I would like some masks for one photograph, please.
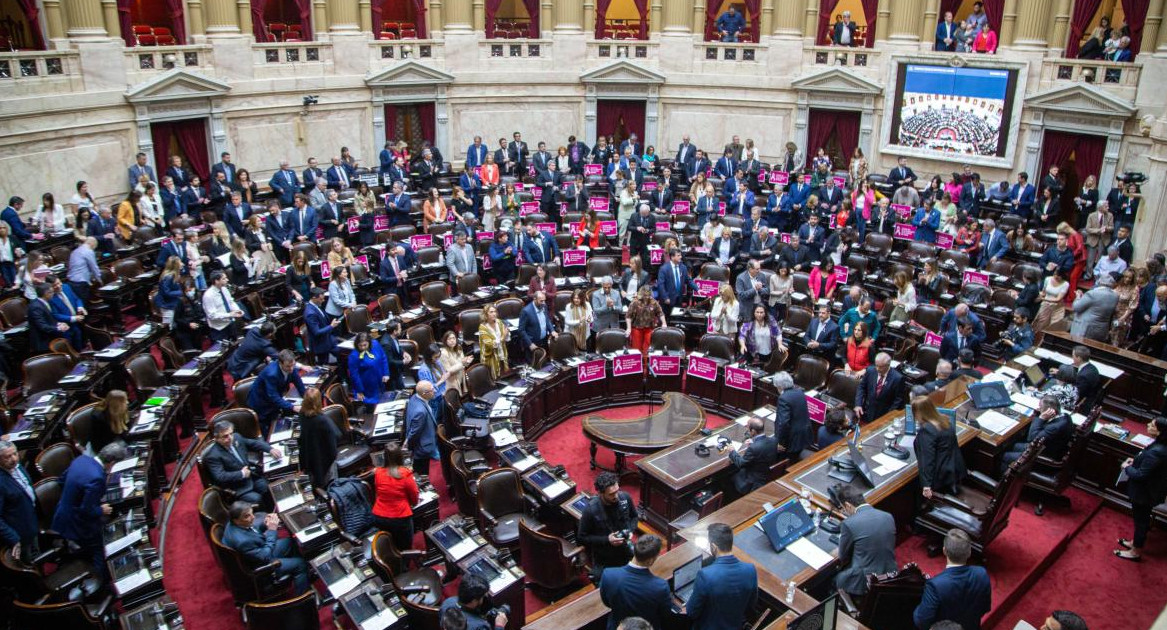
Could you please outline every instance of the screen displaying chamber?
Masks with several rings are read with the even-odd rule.
[[[358,624],[374,617],[379,613],[378,607],[367,593],[362,593],[347,603],[347,608],[353,620]]]
[[[470,573],[477,575],[490,583],[501,575],[501,572],[493,565],[485,559],[481,559],[470,565],[469,569]]]
[[[551,475],[548,471],[540,469],[533,472],[529,477],[531,481],[541,488],[546,488],[555,483],[557,479]]]
[[[962,68],[915,64],[900,64],[890,143],[906,147],[918,148],[961,156],[1004,157],[1008,140],[1008,130],[1018,72],[1010,69]]]
[[[444,526],[435,531],[433,535],[438,544],[447,549],[451,548],[459,543],[463,538],[449,526]]]

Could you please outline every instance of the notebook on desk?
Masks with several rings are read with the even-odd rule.
[[[684,604],[687,604],[692,593],[697,575],[702,567],[703,561],[703,557],[699,554],[698,556],[678,567],[673,573],[670,579],[670,585],[673,595]]]

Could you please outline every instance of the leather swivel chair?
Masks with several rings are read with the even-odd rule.
[[[371,451],[362,434],[353,430],[349,422],[347,413],[344,407],[338,404],[332,404],[322,409],[322,414],[333,422],[340,431],[341,436],[338,440],[338,451],[336,461],[339,477],[349,477],[356,476],[362,471],[372,467]]]
[[[715,493],[697,493],[693,500],[693,508],[680,515],[675,519],[667,523],[666,538],[666,544],[669,550],[678,532],[695,524],[702,518],[720,509],[723,501],[723,493],[719,491]]]
[[[885,574],[872,574],[867,577],[868,594],[856,603],[851,595],[841,590],[837,590],[843,610],[866,627],[876,629],[915,628],[912,616],[915,609],[922,599],[925,583],[928,577],[915,563],[908,563],[901,570]]]
[[[442,577],[437,571],[422,564],[425,554],[425,550],[398,550],[389,533],[380,530],[372,538],[372,556],[374,570],[387,582],[392,583],[405,600],[407,596],[416,603],[431,607],[439,606],[442,598]]]
[[[559,593],[574,586],[579,580],[583,563],[582,554],[584,547],[573,544],[564,539],[544,531],[535,530],[520,521],[519,532],[520,563],[530,585],[551,593]]]
[[[392,315],[400,315],[403,311],[400,298],[396,293],[390,293],[385,295],[380,296],[377,300],[379,316],[382,320]]]
[[[60,442],[47,447],[36,456],[34,467],[41,479],[61,476],[76,457],[78,452],[74,446],[67,442]]]
[[[346,326],[350,334],[357,334],[363,332],[369,332],[369,326],[370,318],[367,305],[359,304],[345,311],[344,318]]]
[[[596,335],[596,351],[601,354],[622,351],[627,347],[628,339],[626,332],[622,329],[616,328],[601,330]]]
[[[670,326],[654,329],[650,336],[650,350],[655,351],[667,350],[671,352],[680,352],[684,350],[685,338],[685,334],[682,329]]]
[[[425,284],[420,287],[420,293],[422,302],[428,311],[433,312],[441,312],[441,301],[449,298],[449,291],[448,286],[445,282],[439,281],[433,281]]]
[[[549,342],[549,353],[552,360],[561,361],[575,356],[579,353],[575,339],[572,335],[564,333]]]
[[[199,514],[204,533],[209,539],[211,528],[216,524],[225,527],[229,520],[228,507],[222,491],[218,487],[211,486],[204,489],[200,496],[199,503]]]
[[[803,354],[796,362],[793,377],[795,384],[804,390],[819,389],[825,385],[830,369],[830,365],[826,358],[807,354]]]
[[[22,392],[25,397],[30,397],[40,392],[57,388],[61,379],[71,371],[75,363],[69,355],[56,353],[35,356],[24,360],[22,364]]]
[[[320,626],[317,597],[315,592],[311,589],[300,595],[286,600],[265,603],[259,602],[249,602],[243,605],[242,614],[248,630],[317,630]]]
[[[247,407],[247,402],[250,390],[254,384],[256,377],[248,377],[235,382],[233,385],[233,400],[232,407]]]
[[[516,319],[520,316],[524,303],[521,299],[512,297],[499,300],[495,303],[499,319]]]
[[[167,380],[159,368],[153,356],[148,353],[142,353],[131,358],[127,363],[126,368],[136,391],[140,396],[145,392],[152,391],[167,384]]]
[[[435,342],[435,338],[433,330],[429,324],[419,324],[408,328],[405,332],[406,338],[415,342],[420,350],[427,353],[429,346]]]
[[[857,376],[850,375],[842,369],[833,371],[828,378],[825,395],[842,402],[849,408],[853,407],[856,394],[861,379]]]
[[[22,297],[13,297],[0,301],[0,321],[5,329],[25,323],[27,319],[28,302]]]
[[[458,291],[460,295],[468,295],[477,291],[481,286],[481,279],[479,275],[474,273],[471,273],[457,279],[456,284]]]
[[[67,628],[71,630],[104,630],[120,627],[107,615],[110,611],[108,605],[102,610],[99,604],[87,605],[78,601],[39,604],[17,601],[13,603],[12,618],[15,628]]]
[[[1063,493],[1074,480],[1078,466],[1084,455],[1095,425],[1101,414],[1101,406],[1095,405],[1082,425],[1075,428],[1065,455],[1061,459],[1055,460],[1044,455],[1039,455],[1025,483],[1026,487],[1038,492],[1040,496],[1034,513],[1039,516],[1043,515],[1046,500],[1055,500],[1066,506],[1071,502]]]
[[[786,316],[782,326],[784,333],[789,330],[789,334],[794,335],[804,332],[808,329],[810,323],[813,318],[813,314],[809,309],[799,306],[791,305],[787,310]]]
[[[727,361],[733,361],[735,356],[735,340],[727,335],[712,333],[707,333],[700,338],[697,350],[713,358],[721,359]]]
[[[941,322],[945,313],[943,307],[931,304],[919,304],[912,315],[915,322],[922,326],[926,329],[935,333],[939,333]]]
[[[211,418],[210,425],[212,433],[207,436],[213,439],[213,428],[215,423],[221,420],[231,421],[237,434],[243,437],[254,439],[262,437],[258,418],[252,409],[243,407],[227,409],[216,414]]]
[[[478,331],[480,327],[483,314],[481,309],[469,309],[459,312],[458,317],[458,326],[464,343],[470,345],[472,352],[477,353],[479,349],[478,338]]]
[[[466,378],[469,391],[472,398],[481,398],[493,390],[497,387],[489,367],[480,363],[467,368],[466,373]]]
[[[94,423],[97,403],[92,403],[73,410],[66,419],[66,432],[73,444],[74,449],[78,452],[83,452],[85,447],[90,441],[92,433],[92,423]]]
[[[112,594],[101,594],[101,579],[93,575],[92,558],[66,557],[61,552],[64,546],[59,546],[27,562],[12,558],[12,548],[6,546],[0,554],[1,581],[14,589],[18,601],[33,603],[45,603],[50,602],[76,604],[91,618],[101,619],[109,610],[112,603]],[[63,618],[76,613],[67,613],[60,610],[37,610],[30,607],[25,613],[29,614],[44,613],[46,619],[51,613],[60,614]],[[34,624],[13,626],[24,628],[33,628]],[[65,628],[74,626],[45,626]]]
[[[488,472],[479,478],[477,498],[480,521],[490,542],[497,547],[506,547],[514,550],[518,547],[519,523],[524,522],[533,528],[542,529],[542,523],[527,514],[528,503],[523,492],[518,471],[510,468],[501,468]]]
[[[249,602],[268,602],[277,600],[290,592],[293,585],[291,575],[277,576],[276,571],[279,566],[279,561],[275,560],[258,567],[252,567],[242,554],[222,543],[223,526],[215,523],[211,528],[210,536],[212,548],[218,558],[231,590],[237,608]]]

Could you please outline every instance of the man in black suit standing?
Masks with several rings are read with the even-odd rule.
[[[784,371],[776,374],[773,381],[778,393],[775,432],[780,453],[784,453],[790,463],[798,462],[804,450],[812,444],[809,416],[805,392],[795,384],[790,374]]]
[[[740,450],[730,450],[728,457],[736,469],[732,478],[733,485],[738,494],[743,496],[755,490],[768,482],[770,467],[778,461],[778,443],[775,437],[766,435],[764,421],[757,417],[750,417],[747,427],[748,437],[743,443]]]
[[[14,443],[0,439],[0,542],[5,547],[12,549],[13,559],[31,562],[37,552],[37,539],[39,530],[36,507],[36,498],[31,479],[24,467],[20,465],[18,453]]]
[[[1078,345],[1072,349],[1072,363],[1077,370],[1077,374],[1075,382],[1079,395],[1079,401],[1086,401],[1085,408],[1092,408],[1101,389],[1101,376],[1097,368],[1090,361],[1091,352],[1087,346]]]
[[[818,309],[817,317],[811,321],[805,334],[805,341],[808,349],[813,353],[826,356],[829,360],[833,359],[838,346],[839,337],[837,324],[831,320],[831,314],[830,307],[822,304]]]
[[[629,256],[639,256],[643,262],[649,260],[650,253],[648,247],[655,231],[655,220],[652,216],[648,204],[641,203],[637,214],[630,219],[627,229],[629,234]]]
[[[676,164],[680,165],[680,173],[682,182],[688,185],[689,179],[690,167],[695,163],[697,148],[691,143],[688,135],[684,135],[681,143],[679,144],[675,160]]]
[[[526,174],[526,164],[530,152],[527,143],[523,142],[521,137],[521,133],[517,131],[513,133],[513,140],[507,146],[507,158],[511,164],[511,174],[517,177],[521,177]]]
[[[651,192],[649,199],[652,208],[659,213],[666,214],[670,214],[674,201],[674,194],[670,185],[672,173],[671,169],[667,168],[663,169],[661,180],[656,191]]]
[[[847,516],[840,524],[839,560],[841,565],[850,565],[836,574],[835,586],[852,595],[861,596],[867,594],[867,575],[892,572],[897,568],[895,552],[896,525],[892,515],[869,505],[860,490],[851,485],[838,484],[837,496],[842,503],[842,512]]]
[[[862,378],[856,394],[854,412],[860,420],[868,422],[874,421],[893,409],[902,408],[904,382],[903,375],[891,368],[891,358],[887,353],[881,352],[876,355],[874,365],[867,368]]]
[[[236,167],[231,161],[231,155],[228,151],[221,153],[221,162],[214,164],[211,168],[211,178],[214,182],[218,173],[223,173],[225,182],[229,186],[233,186],[236,182]]]
[[[555,162],[551,160],[546,163],[545,168],[537,171],[535,184],[542,190],[539,209],[558,225],[561,223],[558,193],[562,186],[562,176],[557,170]]]

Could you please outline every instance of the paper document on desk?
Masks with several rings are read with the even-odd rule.
[[[1021,371],[1005,366],[1001,366],[995,372],[1002,374],[1010,380],[1014,380],[1021,375]]]
[[[151,579],[151,573],[146,569],[141,569],[135,573],[116,581],[114,585],[118,595],[122,596],[148,583]]]
[[[816,570],[820,569],[832,561],[832,556],[827,552],[821,549],[807,538],[803,537],[788,545],[786,549],[792,553],[800,560],[811,567]]]
[[[1019,404],[1030,410],[1037,410],[1040,405],[1040,401],[1038,398],[1022,393],[1016,393],[1011,395],[1010,399],[1015,403]]]
[[[478,549],[479,545],[471,538],[465,538],[447,550],[451,558],[457,561],[468,555]]]
[[[379,403],[374,410],[374,414],[381,414],[403,409],[407,406],[407,400],[394,400],[392,401]]]
[[[109,557],[139,542],[142,538],[142,530],[134,530],[127,535],[104,545],[106,556]]]
[[[504,429],[490,433],[496,448],[510,445],[518,442],[517,436],[509,429]]]
[[[305,543],[325,534],[326,530],[321,524],[317,523],[295,533],[295,538],[301,543]]]
[[[748,423],[751,416],[748,414],[739,417],[735,419],[735,423],[741,426],[746,427]]]
[[[1145,448],[1150,445],[1154,443],[1154,438],[1147,435],[1138,434],[1131,437],[1130,441],[1135,444],[1141,447]]]
[[[1103,364],[1095,360],[1091,360],[1090,363],[1096,367],[1100,374],[1102,376],[1109,379],[1116,379],[1124,374],[1123,370],[1109,365]]]
[[[1041,358],[1059,362],[1059,363],[1068,364],[1072,362],[1071,358],[1063,354],[1040,347],[1034,349],[1034,354]]]
[[[287,428],[276,431],[270,434],[270,443],[273,443],[291,439],[293,436],[293,427],[287,424]]]
[[[139,458],[135,456],[121,461],[113,465],[110,471],[112,473],[116,473],[136,467],[139,461]]]
[[[1034,356],[1027,354],[1023,354],[1013,358],[1017,363],[1027,368],[1040,364],[1040,359]]]
[[[1018,422],[1011,418],[993,410],[988,410],[981,414],[977,419],[982,429],[984,429],[998,435],[1003,435],[1016,426]]]
[[[879,466],[873,472],[878,476],[887,476],[907,466],[908,462],[894,458],[882,453],[877,453],[871,457]]]
[[[276,502],[277,511],[285,511],[297,507],[305,502],[303,494],[297,491],[296,493],[281,500]]]
[[[711,449],[716,449],[718,446],[718,440],[720,436],[715,435],[704,440],[704,444]],[[730,441],[728,448],[734,450],[738,450],[741,446],[742,443],[737,441]]]
[[[361,579],[355,574],[347,574],[344,578],[332,584],[328,584],[328,589],[334,598],[339,598],[352,590],[361,584]]]

